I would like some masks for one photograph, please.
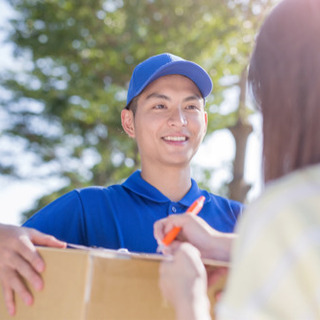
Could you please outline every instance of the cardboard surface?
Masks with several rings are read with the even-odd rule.
[[[10,317],[6,311],[2,296],[0,300],[0,319],[29,320],[102,320],[106,319],[115,320],[163,320],[175,319],[174,309],[166,303],[162,297],[158,284],[159,265],[162,259],[159,255],[145,255],[126,253],[119,253],[113,250],[87,250],[38,248],[46,263],[46,269],[43,275],[45,287],[40,293],[32,291],[36,301],[32,307],[25,306],[20,297],[16,296],[17,312],[14,318]],[[207,291],[213,306],[215,302],[214,298],[215,292],[220,289],[216,287]],[[214,266],[207,266],[213,269]]]

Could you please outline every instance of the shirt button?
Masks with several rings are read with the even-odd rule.
[[[172,208],[172,212],[176,213],[177,210],[176,207],[173,206]]]

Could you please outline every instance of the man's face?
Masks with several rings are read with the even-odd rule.
[[[138,105],[134,118],[131,111],[123,110],[130,113],[130,117],[132,117],[132,131],[128,134],[136,139],[141,157],[142,165],[154,165],[159,164],[173,166],[181,166],[189,165],[190,161],[197,150],[204,137],[207,126],[207,115],[204,109],[204,101],[198,88],[190,79],[180,75],[170,75],[159,78],[146,87],[138,99]]]

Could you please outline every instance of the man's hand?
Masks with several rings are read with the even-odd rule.
[[[33,229],[0,224],[0,282],[2,287],[5,303],[10,316],[15,314],[15,308],[14,293],[17,293],[22,299],[27,306],[33,304],[33,297],[23,282],[22,278],[26,279],[34,289],[40,291],[43,287],[43,281],[40,273],[44,271],[45,267],[44,261],[38,253],[34,245],[38,245],[61,248],[66,248],[66,243],[62,242],[51,236],[44,234]]]

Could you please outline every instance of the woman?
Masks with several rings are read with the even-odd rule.
[[[249,206],[238,226],[237,232],[238,237],[234,243],[231,256],[232,268],[225,291],[217,309],[217,319],[320,319],[320,157],[320,0],[283,0],[271,13],[261,28],[252,57],[249,70],[249,81],[254,95],[263,115],[263,160],[265,181],[267,185],[266,191],[256,202]],[[178,319],[209,319],[209,310],[206,292],[206,274],[199,256],[227,259],[232,236],[216,233],[197,218],[182,216],[160,221],[155,225],[155,235],[159,243],[164,233],[174,225],[182,227],[181,239],[187,239],[191,244],[176,241],[168,250],[175,252],[173,263],[164,263],[161,268],[160,285],[165,296],[175,306]],[[220,252],[216,251],[220,243],[224,244]],[[182,287],[187,284],[189,289]]]

